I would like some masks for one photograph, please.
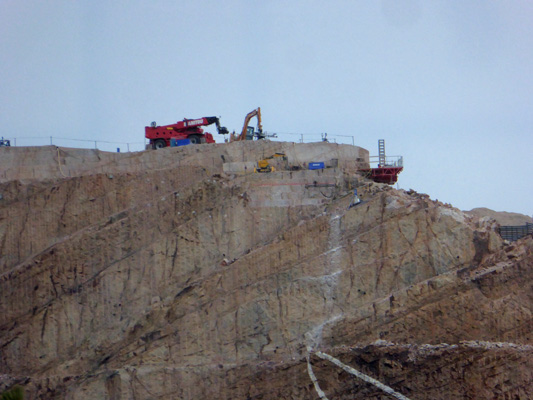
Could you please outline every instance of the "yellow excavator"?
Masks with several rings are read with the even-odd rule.
[[[270,166],[269,160],[274,160],[280,158],[281,158],[286,161],[286,155],[283,153],[275,153],[275,154],[262,160],[258,161],[257,165],[254,169],[255,174],[256,173],[266,173],[273,172],[275,171],[275,167],[271,165]]]
[[[246,115],[241,133],[238,137],[233,133],[230,138],[230,142],[248,140],[253,140],[255,136],[259,139],[264,139],[265,135],[263,133],[261,121],[261,111],[259,106],[258,108],[252,111]],[[257,117],[258,122],[257,125],[257,133],[254,129],[254,127],[248,125],[250,121],[253,117]]]

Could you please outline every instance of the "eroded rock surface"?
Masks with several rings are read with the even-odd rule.
[[[494,220],[501,225],[510,226],[518,226],[533,222],[532,216],[530,216],[518,213],[506,212],[500,212],[496,211],[486,208],[475,208],[465,213],[473,216],[477,218],[490,218]]]
[[[285,399],[318,399],[307,369],[308,355],[321,387],[329,398],[384,398],[380,391],[313,355],[314,350],[328,353],[413,399],[484,398],[531,398],[532,369],[533,239],[527,238],[505,247],[490,221],[481,221],[415,192],[400,191],[367,181],[355,172],[369,159],[363,149],[318,143],[316,149],[291,144],[254,142],[211,146],[205,145],[136,154],[108,163],[110,170],[95,170],[71,160],[63,161],[71,176],[9,180],[6,172],[0,203],[0,293],[0,384],[7,388],[16,383],[22,385],[31,399],[166,399],[170,398]],[[268,174],[251,174],[247,164],[276,152],[287,154],[287,168]],[[304,170],[305,163],[326,160],[338,167],[315,171]],[[349,208],[355,186],[364,203]],[[55,168],[42,160],[42,170]]]

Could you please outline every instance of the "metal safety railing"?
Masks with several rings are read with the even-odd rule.
[[[499,231],[500,236],[505,240],[511,241],[515,241],[523,237],[528,235],[533,234],[533,223],[526,223],[525,225],[513,226],[500,226]]]
[[[327,142],[341,144],[351,144],[355,146],[355,135],[328,134],[330,133],[306,133],[284,132],[275,132],[277,133],[267,134],[268,138],[271,134],[276,136],[272,136],[280,140],[294,141],[295,142],[304,143]]]
[[[61,147],[88,148],[93,148],[108,151],[121,151],[125,152],[145,150],[148,141],[144,138],[138,141],[132,142],[128,142],[88,139],[71,138],[51,136],[41,136],[39,137],[6,137],[10,142],[11,146],[34,146],[55,145]],[[325,133],[304,133],[282,132],[272,133],[264,132],[269,139],[274,140],[281,140],[292,141],[302,143],[329,142],[331,143],[356,145],[356,135],[331,134]],[[214,137],[220,144],[224,141],[222,135]],[[395,155],[386,159],[393,159]]]
[[[382,165],[383,156],[371,156],[369,158],[370,160],[370,164],[379,164],[380,167],[403,167],[403,156],[388,156],[384,157],[384,165]]]
[[[137,151],[144,150],[147,143],[147,141],[126,142],[88,139],[69,138],[50,136],[42,136],[38,137],[14,137],[16,138],[6,137],[5,139],[10,141],[11,146],[33,146],[54,145],[62,147],[73,147],[94,148],[107,151],[114,151],[118,148],[122,151]],[[349,135],[324,134],[316,133],[289,133],[285,132],[279,133],[271,133],[265,132],[267,137],[273,139],[295,141],[302,143],[312,143],[326,140],[332,143],[355,145],[355,136]],[[219,136],[220,142],[223,142],[222,136]]]
[[[92,148],[107,151],[129,152],[134,151],[141,151],[145,149],[146,145],[146,141],[129,142],[125,142],[101,140],[82,139],[59,137],[50,136],[46,137],[40,136],[42,137],[27,137],[5,138],[5,139],[10,141],[10,145],[19,147],[32,146],[38,146],[53,145],[61,147],[86,148]]]

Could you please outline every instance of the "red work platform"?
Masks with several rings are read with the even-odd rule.
[[[380,167],[368,169],[360,170],[366,177],[376,182],[381,183],[389,184],[391,185],[397,182],[398,178],[398,174],[403,170],[403,167],[389,166],[383,166],[385,167]]]

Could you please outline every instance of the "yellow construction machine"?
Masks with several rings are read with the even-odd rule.
[[[269,159],[270,160],[275,160],[281,158],[286,161],[286,155],[283,153],[275,153],[275,154],[262,160],[258,161],[257,165],[254,169],[255,174],[256,173],[266,173],[273,172],[276,170],[274,166],[270,165]]]
[[[230,142],[248,140],[253,140],[255,136],[259,139],[263,139],[266,137],[263,133],[261,121],[261,111],[259,106],[258,108],[252,111],[246,115],[241,133],[238,137],[233,133],[230,138]],[[257,125],[257,131],[254,130],[254,127],[248,125],[250,121],[253,117],[257,117],[258,122]]]

